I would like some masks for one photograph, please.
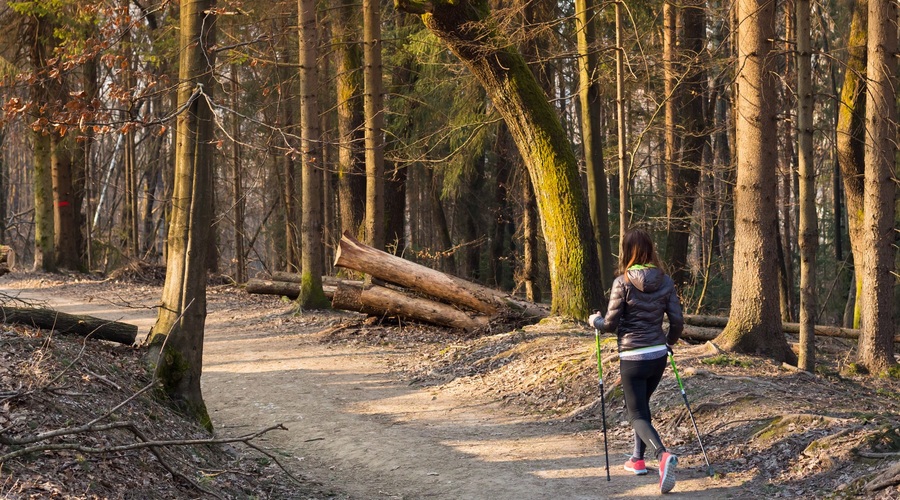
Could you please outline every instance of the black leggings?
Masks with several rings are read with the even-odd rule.
[[[664,356],[659,358],[650,360],[621,360],[620,365],[622,384],[629,421],[633,427],[634,431],[635,444],[633,458],[638,459],[643,459],[647,444],[653,448],[657,460],[666,449],[661,442],[659,435],[652,425],[649,402],[651,396],[659,384],[666,367],[667,358]]]

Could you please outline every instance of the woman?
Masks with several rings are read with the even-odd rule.
[[[645,447],[650,446],[659,464],[659,487],[661,493],[668,493],[674,488],[677,457],[667,451],[651,422],[649,402],[665,371],[667,355],[683,331],[683,317],[681,305],[672,279],[663,269],[649,234],[642,229],[631,229],[624,234],[620,260],[620,274],[613,283],[608,310],[605,317],[597,313],[589,317],[589,322],[594,328],[607,332],[617,332],[621,377],[629,421],[633,427],[635,444],[633,455],[624,465],[625,470],[641,475],[648,473],[644,461]],[[662,327],[664,313],[668,316],[670,326],[667,334]]]

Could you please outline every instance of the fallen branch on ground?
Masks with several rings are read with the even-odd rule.
[[[34,326],[39,328],[56,330],[62,333],[71,333],[103,340],[111,341],[127,345],[134,345],[138,329],[135,325],[102,319],[90,316],[69,314],[49,309],[39,308],[25,308],[0,306],[0,320],[5,323],[15,323]]]

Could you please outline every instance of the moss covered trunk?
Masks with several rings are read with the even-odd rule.
[[[210,186],[215,150],[213,144],[213,112],[209,105],[213,88],[214,43],[215,21],[210,9],[216,4],[214,0],[182,2],[180,43],[181,51],[177,107],[186,109],[177,117],[175,155],[175,177],[167,249],[167,273],[157,320],[150,334],[148,358],[162,384],[164,392],[186,413],[195,417],[210,430],[211,424],[202,396],[200,383],[206,310],[207,254],[212,214]]]
[[[362,229],[365,207],[366,180],[364,175],[365,171],[365,158],[359,145],[364,140],[363,131],[362,73],[363,59],[362,49],[357,42],[360,32],[359,7],[353,0],[338,0],[337,4],[340,14],[334,17],[334,55],[336,59],[337,72],[335,78],[337,102],[338,137],[338,180],[341,233],[349,231],[356,236],[362,238]]]
[[[848,46],[848,54],[843,85],[841,89],[837,128],[837,158],[843,180],[848,218],[848,228],[853,259],[856,291],[853,309],[853,321],[849,326],[859,329],[860,309],[859,300],[862,283],[863,241],[863,184],[865,143],[866,57],[867,0],[856,0],[854,4]]]
[[[406,0],[396,0],[397,7],[407,12],[421,14],[425,25],[461,59],[479,80],[505,121],[527,167],[534,189],[547,248],[552,299],[552,313],[584,319],[601,301],[601,289],[598,260],[586,204],[578,175],[576,158],[554,110],[522,57],[492,26],[487,1],[437,2],[417,3]]]

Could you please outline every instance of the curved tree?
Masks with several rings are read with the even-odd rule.
[[[584,318],[599,304],[602,296],[599,274],[599,264],[586,203],[580,184],[575,155],[553,108],[519,52],[491,24],[489,3],[485,0],[440,1],[394,0],[397,8],[406,12],[421,15],[424,24],[457,55],[479,80],[493,103],[505,121],[526,165],[534,188],[548,255],[552,300],[551,310],[555,314]]]

